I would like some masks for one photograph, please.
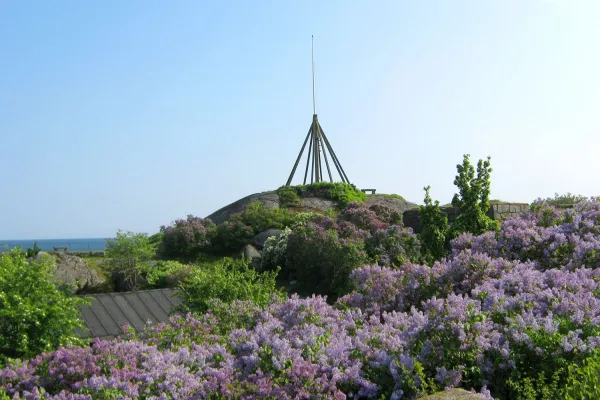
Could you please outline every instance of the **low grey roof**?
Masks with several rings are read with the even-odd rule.
[[[151,290],[89,295],[84,297],[90,300],[91,304],[81,307],[81,313],[86,329],[78,330],[77,334],[82,338],[95,338],[110,339],[121,336],[126,332],[122,328],[127,325],[132,326],[137,332],[144,329],[148,320],[155,324],[168,321],[169,314],[181,301],[179,297],[174,295],[174,289],[155,289]]]

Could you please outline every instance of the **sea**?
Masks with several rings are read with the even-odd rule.
[[[15,247],[20,246],[23,251],[29,248],[33,248],[35,242],[37,242],[42,251],[52,251],[56,247],[66,247],[70,251],[104,251],[106,246],[106,238],[80,238],[78,239],[49,239],[13,240],[0,240],[0,252],[6,252]]]

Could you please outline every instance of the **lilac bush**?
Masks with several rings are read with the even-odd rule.
[[[359,310],[340,311],[326,303],[324,298],[316,296],[306,299],[293,296],[285,301],[276,301],[261,311],[254,309],[252,323],[223,335],[214,334],[216,321],[210,314],[200,318],[190,316],[173,318],[173,326],[166,324],[149,328],[143,336],[145,341],[98,341],[89,348],[68,347],[41,355],[32,360],[13,364],[0,372],[0,386],[12,396],[35,398],[35,393],[46,393],[49,398],[107,398],[114,395],[124,399],[137,398],[251,398],[306,399],[314,397],[340,399],[351,398],[410,398],[460,383],[460,371],[433,361],[432,354],[446,345],[447,338],[461,333],[453,331],[416,346],[422,336],[440,324],[448,324],[462,313],[463,301],[449,313],[440,305],[434,302],[425,314],[419,312],[386,314],[383,321],[378,318],[365,318]],[[419,347],[418,354],[410,350]]]
[[[381,220],[379,218],[376,212],[370,209],[362,203],[356,202],[350,202],[338,217],[339,220],[351,222],[353,224],[358,228],[372,233],[380,229],[386,228],[388,224]]]
[[[367,262],[367,256],[364,250],[364,241],[354,238],[342,238],[336,229],[328,229],[321,225],[311,222],[297,227],[289,234],[286,250],[286,267],[283,272],[289,279],[297,279],[309,290],[315,293],[331,295],[339,295],[345,293],[349,290],[348,276],[353,269]],[[335,224],[335,222],[326,220],[324,225],[327,226]]]
[[[391,226],[384,229],[378,229],[365,240],[365,248],[372,260],[383,266],[399,266],[406,263],[420,260],[420,244],[418,238],[413,232],[411,228],[404,228],[400,226]]]
[[[533,211],[510,219],[503,223],[501,231],[495,236],[491,231],[477,237],[467,233],[460,236],[452,242],[454,256],[463,249],[469,249],[473,252],[486,253],[494,257],[502,257],[510,260],[535,261],[540,269],[561,268],[572,270],[583,267],[594,268],[600,267],[600,200],[594,199],[580,202],[571,208],[565,209],[557,208],[542,202],[533,204]]]
[[[403,221],[403,215],[396,210],[384,204],[378,203],[369,206],[369,210],[373,211],[379,220],[389,225],[401,225]]]
[[[293,228],[286,242],[286,267],[306,265],[303,278],[317,286],[328,281],[332,292],[343,285],[352,290],[330,305],[324,296],[274,298],[262,307],[248,301],[221,302],[212,300],[205,315],[174,316],[170,323],[150,327],[126,340],[98,341],[90,348],[68,347],[25,361],[15,361],[0,371],[0,387],[11,397],[71,399],[88,398],[207,399],[304,399],[321,398],[344,399],[411,399],[446,388],[459,387],[477,390],[501,399],[560,399],[571,370],[598,354],[600,343],[600,273],[597,244],[600,237],[600,203],[594,199],[563,210],[536,203],[531,212],[504,222],[500,232],[487,232],[480,235],[463,234],[453,241],[450,255],[430,266],[408,261],[378,265],[368,255],[369,242],[383,254],[393,254],[390,238],[412,238],[410,231],[388,226],[373,229],[362,211],[349,218],[353,211],[340,218],[316,217]]]
[[[160,231],[164,234],[163,243],[165,255],[172,257],[179,257],[194,256],[199,252],[210,247],[212,238],[216,235],[216,225],[209,219],[205,219],[191,215],[188,215],[186,219],[177,219],[172,225],[166,226],[161,226]]]
[[[355,268],[368,263],[376,263],[380,265],[398,267],[408,262],[415,262],[420,259],[420,244],[417,237],[410,228],[404,228],[398,225],[389,225],[380,219],[377,212],[358,202],[351,202],[336,219],[322,215],[314,216],[311,221],[295,226],[287,239],[284,271],[289,277],[296,278],[303,284],[308,285],[312,293],[340,296],[346,294],[350,290],[349,275]],[[393,212],[386,207],[382,206],[374,209],[387,219],[393,220]]]

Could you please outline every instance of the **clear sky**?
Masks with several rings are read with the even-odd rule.
[[[424,186],[432,185],[432,196],[444,203],[451,201],[456,166],[468,152],[474,161],[492,156],[492,198],[523,202],[567,192],[588,195],[600,195],[600,1],[557,0],[303,1],[31,1],[3,0],[0,5],[0,239],[16,239],[113,236],[117,229],[154,233],[161,226],[188,214],[204,216],[248,194],[277,188],[286,181],[311,121],[312,109],[310,42],[315,35],[317,109],[322,126],[351,181],[361,188],[376,188],[378,192],[399,194],[416,203],[422,203]]]

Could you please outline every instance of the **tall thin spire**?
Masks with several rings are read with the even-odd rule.
[[[315,80],[314,45],[314,36],[311,36],[312,70],[313,110],[313,120],[302,146],[292,170],[286,183],[286,187],[290,185],[299,163],[307,143],[309,143],[308,154],[304,178],[304,184],[307,183],[309,167],[310,169],[310,183],[323,182],[323,170],[321,156],[323,156],[330,182],[334,182],[327,154],[329,153],[331,160],[337,171],[342,182],[350,183],[337,157],[318,120],[316,109]]]
[[[314,36],[311,35],[311,42],[312,62],[312,78],[313,98],[313,114],[316,114],[316,105],[315,84],[315,73],[314,52]]]

